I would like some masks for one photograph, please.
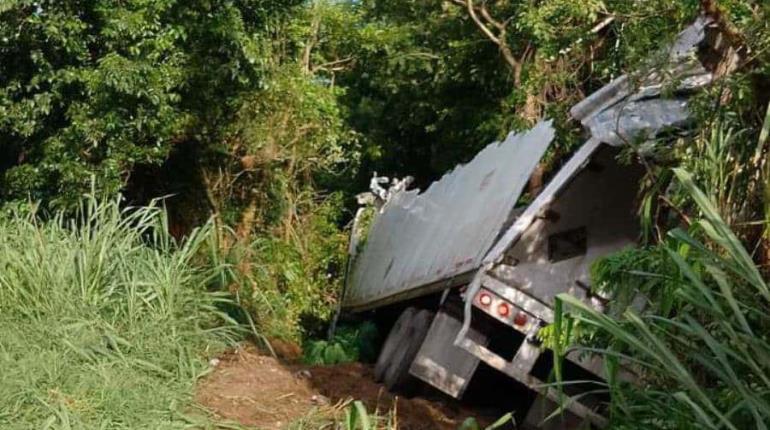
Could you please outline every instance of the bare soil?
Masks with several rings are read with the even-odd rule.
[[[453,430],[458,428],[463,421],[474,413],[451,399],[435,396],[431,399],[417,398],[407,399],[390,394],[382,385],[373,382],[371,366],[358,363],[329,366],[307,366],[283,363],[275,358],[265,355],[253,347],[245,347],[227,353],[219,358],[213,371],[200,382],[196,394],[196,402],[222,420],[260,429],[282,429],[320,409],[329,408],[351,399],[360,400],[367,406],[367,410],[384,412],[395,410],[399,429],[406,430]]]

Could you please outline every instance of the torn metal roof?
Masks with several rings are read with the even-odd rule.
[[[476,270],[482,259],[501,233],[532,172],[554,137],[554,129],[550,121],[542,122],[527,132],[509,135],[502,143],[491,144],[478,153],[472,161],[454,169],[421,193],[417,190],[398,191],[391,197],[370,228],[363,252],[355,259],[344,301],[345,307],[356,307],[382,301],[394,296],[402,295],[426,285]]]
[[[668,129],[682,129],[687,127],[692,120],[688,109],[688,99],[692,92],[712,83],[716,74],[709,70],[702,60],[706,44],[710,50],[722,50],[724,43],[722,39],[712,40],[708,32],[716,30],[714,20],[704,14],[678,35],[671,47],[662,52],[662,57],[657,62],[651,62],[643,72],[619,77],[574,106],[570,112],[573,118],[579,120],[590,133],[592,137],[605,143],[617,146],[640,140],[649,140]]]

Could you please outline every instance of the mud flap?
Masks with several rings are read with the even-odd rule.
[[[454,345],[454,341],[462,327],[462,321],[444,309],[437,314],[432,323],[428,333],[417,355],[410,368],[410,373],[414,376],[445,393],[455,398],[461,398],[465,391],[480,361],[477,357]],[[466,336],[481,344],[487,344],[486,334],[470,329]]]

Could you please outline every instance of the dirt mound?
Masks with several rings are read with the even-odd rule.
[[[221,357],[214,370],[199,383],[195,401],[222,419],[262,429],[282,429],[289,423],[301,418],[319,402],[316,392],[303,380],[297,377],[274,358],[261,355],[252,348],[235,350]]]
[[[361,400],[370,412],[395,410],[400,430],[456,430],[464,419],[473,414],[456,403],[445,399],[402,398],[389,394],[384,387],[373,382],[370,367],[358,363],[332,366],[314,366],[286,365],[273,358],[260,354],[255,348],[250,347],[230,352],[219,359],[215,369],[199,383],[195,401],[223,420],[263,429],[282,429],[312,413],[350,399]]]

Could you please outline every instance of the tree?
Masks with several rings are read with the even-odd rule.
[[[6,201],[31,198],[56,207],[73,205],[92,183],[102,192],[115,193],[127,182],[134,166],[161,164],[175,147],[190,142],[206,145],[217,139],[222,127],[237,109],[239,94],[259,87],[264,79],[271,26],[301,0],[278,3],[268,0],[131,0],[127,1],[97,0],[47,1],[11,0],[0,5],[0,146],[0,198]]]

